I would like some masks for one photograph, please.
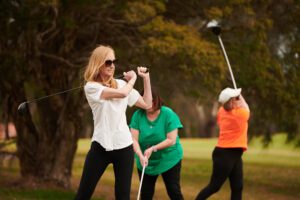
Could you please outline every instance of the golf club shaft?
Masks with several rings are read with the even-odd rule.
[[[52,94],[42,97],[35,99],[30,100],[25,102],[26,103],[36,102],[44,99],[47,98],[57,95],[58,95],[72,91],[77,90],[83,88],[83,86],[80,86],[78,87],[66,90]],[[123,76],[125,75],[121,74],[114,77],[116,79],[121,79],[125,77]]]
[[[234,88],[237,89],[236,83],[235,80],[231,67],[230,63],[225,50],[222,40],[220,35],[218,35],[218,37],[223,53],[224,56],[228,66],[231,77],[233,84]]]
[[[139,188],[137,199],[138,200],[140,199],[140,196],[142,185],[144,174],[146,165],[144,164],[142,171],[140,183]]]
[[[80,86],[78,87],[66,90],[52,94],[42,97],[35,99],[31,99],[33,100],[26,101],[26,103],[36,102],[44,99],[47,98],[57,95],[72,91],[75,90],[80,89],[84,86]]]

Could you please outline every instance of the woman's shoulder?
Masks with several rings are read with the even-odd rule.
[[[92,81],[87,81],[85,85],[102,85],[100,82]]]
[[[133,116],[139,116],[139,117],[146,114],[145,110],[138,108],[133,114]]]
[[[99,87],[104,86],[102,84],[98,82],[89,81],[87,82],[86,83],[84,87],[85,89]]]
[[[225,112],[226,112],[226,111],[223,106],[220,106],[218,109],[218,113]]]
[[[162,106],[161,108],[161,112],[168,114],[166,115],[171,115],[176,114],[172,108],[166,106]]]
[[[233,110],[234,113],[240,115],[245,115],[246,116],[250,114],[250,110],[246,108],[240,107],[241,108],[237,108]]]
[[[142,113],[145,113],[145,110],[140,108],[136,109],[137,110],[133,113],[140,113],[138,114]]]
[[[122,86],[126,85],[127,82],[122,79],[115,79],[119,87],[124,87]]]
[[[163,105],[162,107],[161,105],[161,109],[168,112],[174,112],[173,109],[167,106]]]

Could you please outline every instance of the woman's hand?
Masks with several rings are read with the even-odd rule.
[[[128,83],[130,80],[134,80],[135,81],[137,77],[136,73],[132,70],[131,71],[125,72],[123,73],[124,77],[124,80],[125,78]]]
[[[248,110],[249,110],[249,107],[247,103],[241,94],[240,96],[239,94],[238,100],[236,100],[236,107],[239,108],[244,108]]]
[[[145,67],[137,67],[137,71],[139,76],[143,78],[149,78],[149,72],[147,72],[147,68]]]
[[[147,157],[149,159],[151,156],[154,149],[152,148],[154,147],[151,147],[147,149],[144,151],[144,157]]]
[[[146,156],[142,155],[139,156],[140,162],[140,163],[143,167],[148,165],[148,158]]]

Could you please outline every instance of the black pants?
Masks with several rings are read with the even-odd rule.
[[[167,171],[161,174],[167,190],[168,195],[171,200],[183,200],[183,196],[181,192],[180,181],[181,161],[179,161],[176,165]],[[158,177],[158,175],[151,176],[151,175],[144,174],[144,176],[141,191],[141,200],[152,200],[154,194],[155,186],[156,181]],[[139,177],[141,178],[141,175],[142,171],[138,170]]]
[[[103,174],[108,165],[112,162],[115,176],[115,200],[129,200],[130,198],[131,183],[133,167],[134,159],[134,154],[132,145],[125,148],[119,150],[107,151],[97,142],[92,142],[91,147],[87,155],[84,166],[79,188],[75,200],[86,200],[90,199],[99,180]]]
[[[231,200],[242,200],[243,178],[243,167],[242,158],[243,150],[240,148],[220,148],[216,147],[213,152],[213,170],[210,182],[204,189],[202,189],[196,198],[196,200],[202,200],[206,199],[210,196],[218,191],[221,187],[228,177],[230,182],[231,192]]]

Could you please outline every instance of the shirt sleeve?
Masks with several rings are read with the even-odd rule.
[[[140,117],[138,116],[139,114],[139,110],[138,110],[136,111],[135,111],[131,119],[131,121],[129,127],[134,129],[139,130],[139,125],[138,121]]]
[[[132,89],[128,96],[128,105],[131,107],[137,102],[140,96],[139,92],[137,90],[133,89]]]
[[[178,116],[174,111],[170,109],[168,112],[167,123],[167,133],[168,133],[176,129],[184,128],[183,127],[183,125],[182,125]]]
[[[239,108],[235,110],[234,114],[240,118],[240,119],[244,121],[248,121],[250,116],[250,112],[244,108]]]
[[[102,92],[104,89],[106,87],[98,83],[94,83],[88,82],[85,86],[84,88],[85,92],[85,94],[88,100],[92,102],[98,102],[100,103],[104,101],[105,100],[101,100],[100,97],[102,93]]]

